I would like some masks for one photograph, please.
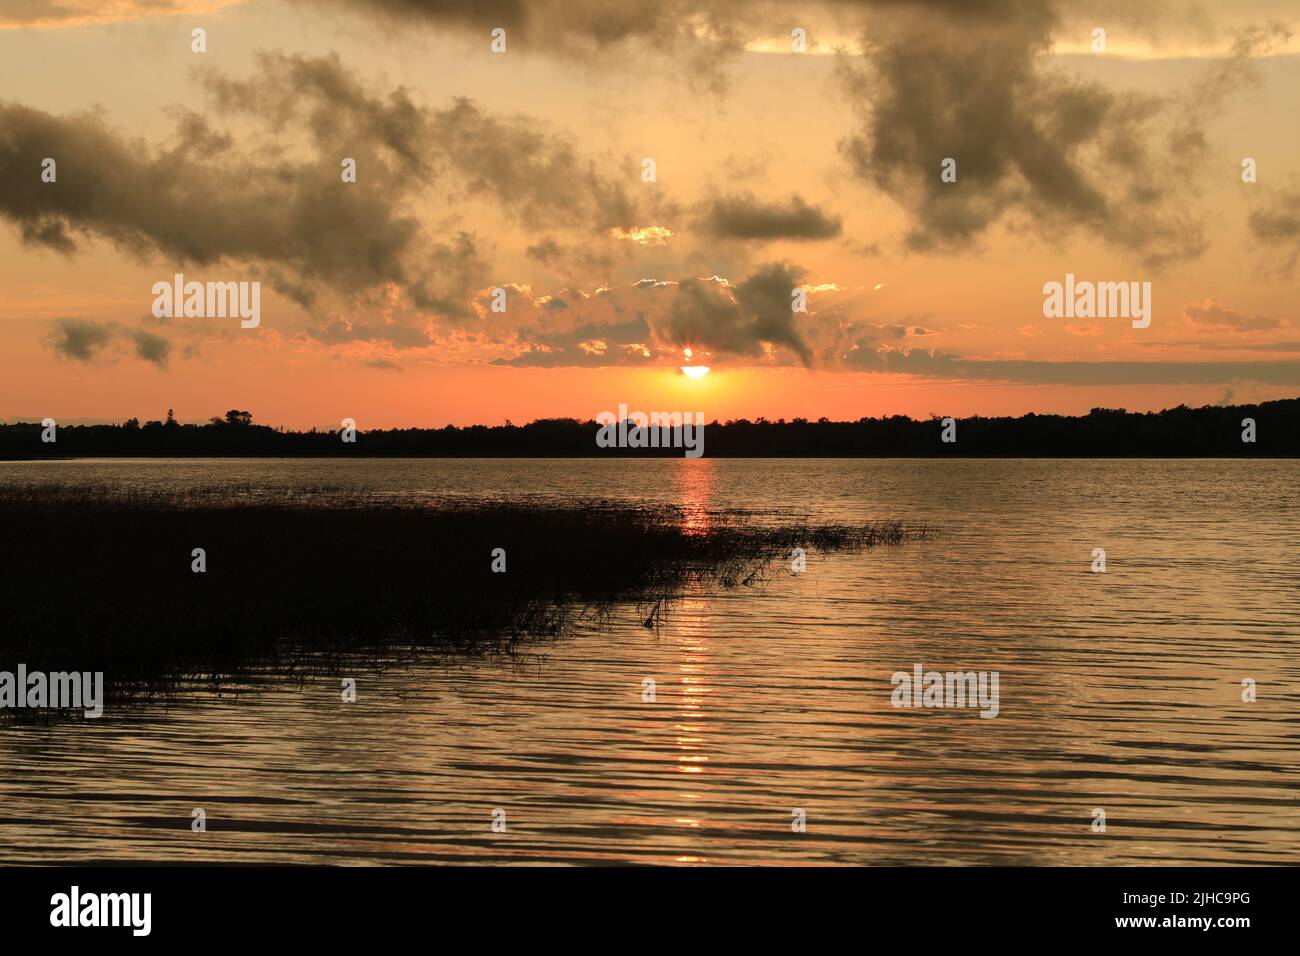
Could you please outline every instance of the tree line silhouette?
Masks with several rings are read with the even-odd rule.
[[[852,421],[743,419],[705,424],[704,455],[717,457],[1300,457],[1300,398],[1251,405],[1190,407],[1182,406],[1148,414],[1096,407],[1083,416],[1029,414],[1018,417],[971,417],[955,419],[955,442],[942,442],[943,418],[915,419],[901,415]],[[0,459],[13,460],[88,457],[682,457],[682,448],[598,448],[596,421],[545,418],[525,425],[513,425],[357,430],[355,442],[343,442],[340,429],[296,431],[254,423],[249,411],[233,409],[205,424],[180,424],[169,409],[166,420],[141,423],[135,417],[120,424],[57,426],[55,442],[43,442],[41,423],[0,424]],[[1246,418],[1254,422],[1254,442],[1244,441]]]

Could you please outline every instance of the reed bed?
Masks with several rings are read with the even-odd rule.
[[[301,674],[360,656],[380,661],[412,653],[466,654],[515,653],[524,642],[564,635],[579,622],[626,605],[640,608],[647,626],[655,626],[676,598],[692,587],[727,588],[754,584],[798,546],[809,552],[856,551],[926,537],[930,531],[890,522],[866,525],[819,523],[795,516],[731,512],[687,513],[674,508],[603,501],[421,499],[342,494],[323,488],[274,497],[224,486],[171,497],[127,489],[30,485],[0,489],[0,516],[7,544],[0,552],[0,594],[5,622],[0,631],[0,669],[103,671],[113,700],[173,690],[181,681],[217,684],[259,674]],[[494,548],[505,550],[505,573],[492,571]],[[192,571],[195,547],[205,550],[206,571]]]

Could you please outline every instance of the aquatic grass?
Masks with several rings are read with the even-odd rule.
[[[218,685],[256,673],[301,674],[361,656],[380,661],[411,653],[471,654],[515,653],[524,641],[561,636],[586,619],[602,620],[624,603],[651,609],[645,623],[654,626],[675,598],[693,586],[733,588],[761,580],[766,568],[799,546],[812,553],[865,549],[927,536],[929,530],[891,522],[867,525],[816,523],[798,516],[735,512],[696,512],[623,502],[517,499],[405,498],[344,493],[321,487],[276,497],[226,485],[166,497],[138,489],[31,485],[0,488],[0,515],[8,543],[0,552],[0,589],[5,625],[0,631],[0,669],[103,671],[114,701],[197,681]],[[506,572],[491,571],[494,548],[506,550]],[[205,550],[206,572],[191,571],[194,548]]]

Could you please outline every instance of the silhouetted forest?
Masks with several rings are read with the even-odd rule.
[[[849,422],[756,419],[708,423],[704,428],[704,455],[716,457],[1300,457],[1300,398],[1252,405],[1185,407],[1144,414],[1096,407],[1086,416],[965,417],[955,421],[955,441],[944,442],[944,419],[915,420],[908,417],[865,418]],[[0,460],[99,457],[682,457],[682,447],[602,448],[596,444],[597,422],[546,418],[529,424],[357,431],[354,442],[344,442],[338,430],[291,431],[255,423],[250,412],[234,409],[204,425],[180,424],[169,413],[166,420],[103,425],[58,426],[55,442],[43,442],[40,423],[0,425]],[[1243,441],[1244,418],[1254,420],[1254,442]]]

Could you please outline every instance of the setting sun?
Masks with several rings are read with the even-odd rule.
[[[689,378],[696,379],[701,378],[708,374],[710,370],[710,366],[702,365],[687,365],[680,367],[680,371]],[[683,351],[684,357],[688,362],[693,358],[693,352],[691,348],[687,347]]]

